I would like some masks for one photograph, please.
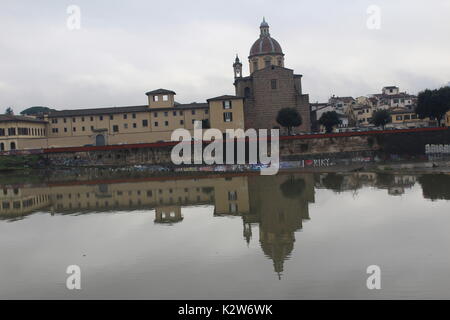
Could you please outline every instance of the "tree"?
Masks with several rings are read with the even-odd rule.
[[[302,123],[302,119],[298,111],[294,108],[284,108],[280,110],[279,111],[276,120],[278,124],[279,124],[283,127],[287,128],[288,132],[288,135],[291,135],[292,129],[293,127],[297,127],[301,125]]]
[[[391,116],[388,110],[378,110],[373,113],[372,120],[371,122],[376,126],[381,126],[384,130],[385,125],[391,121]]]
[[[300,196],[303,192],[305,188],[306,184],[303,178],[294,178],[292,175],[291,177],[280,185],[280,188],[284,197],[293,199]]]
[[[13,115],[14,113],[13,109],[10,107],[8,107],[5,112],[6,115]]]
[[[441,87],[443,88],[433,90],[427,89],[419,93],[418,98],[417,106],[415,110],[419,117],[419,118],[423,119],[427,117],[436,118],[440,127],[442,119],[446,113],[450,110],[450,87]]]
[[[34,106],[29,108],[28,108],[19,113],[22,115],[36,115],[44,113],[47,113],[51,111],[54,111],[54,109],[51,109],[47,107],[39,106]]]
[[[341,123],[341,122],[337,113],[338,112],[333,111],[330,111],[323,113],[319,120],[319,124],[323,125],[326,129],[327,134],[328,133],[331,133],[333,129],[333,127]]]

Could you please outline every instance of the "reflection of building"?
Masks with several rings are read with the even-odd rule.
[[[181,222],[183,219],[180,206],[167,206],[165,207],[160,207],[156,208],[155,213],[155,218],[154,222],[157,223],[164,223],[171,224],[179,222]]]
[[[216,214],[244,214],[248,213],[247,177],[229,177],[213,179],[185,179],[130,182],[124,181],[120,183],[102,184],[73,184],[53,186],[27,187],[3,187],[0,197],[0,217],[20,216],[32,213],[38,209],[47,208],[53,213],[94,212],[120,210],[156,209],[155,222],[175,221],[181,218],[181,207],[214,203]]]
[[[252,222],[259,222],[259,234],[261,246],[266,256],[270,257],[273,261],[275,271],[280,274],[283,270],[284,261],[289,257],[293,249],[295,238],[294,232],[302,228],[302,221],[309,218],[309,214],[308,207],[309,203],[314,202],[314,188],[312,175],[278,175],[276,176],[249,177],[250,208],[251,208],[249,215],[243,217],[248,225],[245,231],[249,234]]]
[[[51,198],[47,188],[43,187],[35,187],[21,188],[13,186],[14,187],[0,187],[0,218],[15,218],[50,206]]]
[[[133,181],[126,180],[107,183],[95,184],[91,181],[44,186],[6,187],[0,188],[0,218],[18,218],[42,209],[55,214],[83,213],[128,210],[155,210],[154,223],[174,225],[184,220],[182,212],[183,207],[202,205],[214,205],[214,216],[233,216],[242,217],[244,238],[249,242],[252,235],[252,227],[259,224],[259,240],[263,251],[273,262],[275,271],[279,273],[283,272],[283,264],[293,250],[296,231],[302,228],[302,220],[309,219],[308,204],[314,201],[313,176],[308,174],[280,175],[274,176],[235,176],[210,178],[163,180],[153,179]]]
[[[404,193],[406,188],[410,188],[414,186],[416,182],[416,176],[412,175],[405,175],[384,173],[364,172],[354,172],[345,174],[327,173],[316,175],[316,188],[323,188],[333,190],[337,192],[350,191],[355,191],[363,187],[376,187],[382,189],[388,189],[388,194],[393,195],[400,195]]]

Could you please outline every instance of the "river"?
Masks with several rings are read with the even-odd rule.
[[[256,299],[341,299],[450,298],[450,174],[379,173],[371,172],[337,173],[309,173],[289,172],[271,176],[239,174],[169,177],[122,174],[56,174],[50,176],[3,177],[0,182],[0,299]],[[79,266],[81,290],[69,290],[66,285],[68,266]],[[379,267],[381,288],[370,290],[367,285],[367,268],[374,265]]]

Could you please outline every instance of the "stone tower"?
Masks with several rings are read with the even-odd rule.
[[[235,70],[235,79],[234,83],[235,87],[236,95],[245,97],[244,106],[245,128],[266,129],[278,128],[280,127],[276,120],[278,112],[283,108],[295,108],[301,116],[302,120],[302,126],[294,128],[294,132],[308,132],[311,130],[310,121],[310,115],[309,96],[302,93],[302,87],[301,83],[302,75],[294,73],[292,69],[285,68],[285,56],[279,43],[270,35],[268,23],[264,19],[260,25],[260,34],[258,38],[251,47],[248,59],[249,63],[250,75],[245,77],[244,76],[236,77],[236,67]],[[285,130],[281,128],[280,134],[286,134]]]

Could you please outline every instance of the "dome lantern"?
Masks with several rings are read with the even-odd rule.
[[[270,36],[269,29],[269,25],[264,18],[260,25],[260,37],[255,41],[250,50],[249,59],[250,69],[250,73],[267,67],[273,65],[284,67],[284,54],[280,45],[275,39]]]

